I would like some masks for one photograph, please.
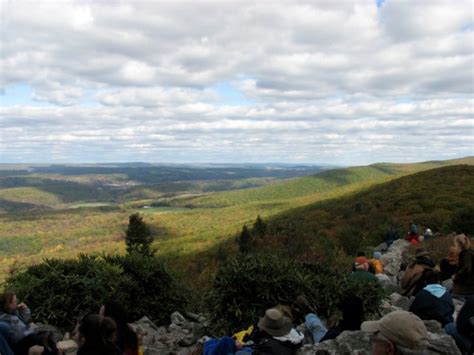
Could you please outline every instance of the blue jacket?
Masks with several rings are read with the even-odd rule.
[[[31,318],[31,313],[29,307],[20,311],[16,310],[11,313],[7,313],[0,310],[0,322],[7,323],[10,327],[9,339],[12,343],[16,343],[25,337],[35,332],[29,327],[27,323]]]

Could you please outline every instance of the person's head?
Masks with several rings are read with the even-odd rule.
[[[125,309],[119,302],[115,301],[109,301],[104,304],[101,308],[99,313],[101,316],[108,317],[112,318],[116,323],[119,328],[122,325],[127,324],[128,320],[128,316],[126,311]]]
[[[380,259],[382,254],[380,253],[382,252],[376,251],[373,253],[373,258],[378,260]]]
[[[81,347],[86,347],[90,349],[101,350],[109,344],[115,343],[117,335],[117,327],[115,322],[110,317],[103,317],[97,314],[89,314],[82,318],[79,324],[78,329]]]
[[[470,241],[468,237],[466,235],[462,234],[460,235],[455,236],[454,241],[454,243],[458,250],[461,251],[466,250],[470,248]]]
[[[354,266],[356,270],[363,270],[367,271],[369,267],[368,259],[367,258],[363,256],[360,256],[356,258],[354,262]]]
[[[15,311],[17,308],[17,298],[15,293],[10,291],[4,291],[0,296],[0,301],[2,306],[2,311],[9,313]]]
[[[428,337],[427,330],[422,320],[411,312],[403,311],[395,311],[386,315],[377,321],[369,321],[362,323],[361,328],[363,332],[371,333],[370,339],[372,350],[372,354],[377,355],[387,355],[396,354],[400,352],[399,350],[405,349],[414,350],[426,348]]]
[[[291,320],[282,313],[279,309],[275,308],[266,309],[265,316],[260,319],[258,323],[259,329],[272,336],[279,337],[283,336],[287,334],[291,331],[292,327]]]
[[[440,274],[436,270],[430,269],[426,269],[423,273],[423,279],[424,279],[426,284],[428,285],[433,284],[439,284],[440,280]]]

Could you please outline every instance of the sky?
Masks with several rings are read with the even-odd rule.
[[[42,1],[0,0],[0,163],[86,163],[119,162],[204,163],[295,163],[361,165],[377,162],[409,162],[447,159],[474,155],[474,6],[471,0],[436,0],[188,1],[158,1],[66,0]]]

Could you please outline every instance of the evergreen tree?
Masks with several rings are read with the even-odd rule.
[[[260,216],[261,215],[258,215],[256,220],[254,223],[252,231],[252,235],[258,237],[263,237],[265,234],[267,227],[266,223],[264,222]]]
[[[250,249],[251,236],[250,232],[247,227],[247,226],[244,225],[241,232],[240,237],[239,235],[238,240],[239,248],[240,252],[245,253],[249,251]]]
[[[149,226],[145,223],[139,213],[136,213],[129,216],[129,224],[126,231],[126,249],[128,254],[137,253],[141,254],[145,256],[153,256],[155,251],[151,249],[151,244],[153,240]]]

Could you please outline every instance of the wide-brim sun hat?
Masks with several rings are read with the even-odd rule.
[[[258,323],[258,327],[270,335],[277,337],[283,336],[287,334],[291,331],[292,327],[291,320],[287,317],[285,317],[281,311],[275,308],[266,309],[265,316],[260,319]]]
[[[409,349],[415,349],[422,345],[428,338],[427,330],[422,320],[411,312],[403,311],[395,311],[388,314],[376,321],[366,321],[361,324],[361,330],[368,333],[375,333],[379,332],[392,342]]]

